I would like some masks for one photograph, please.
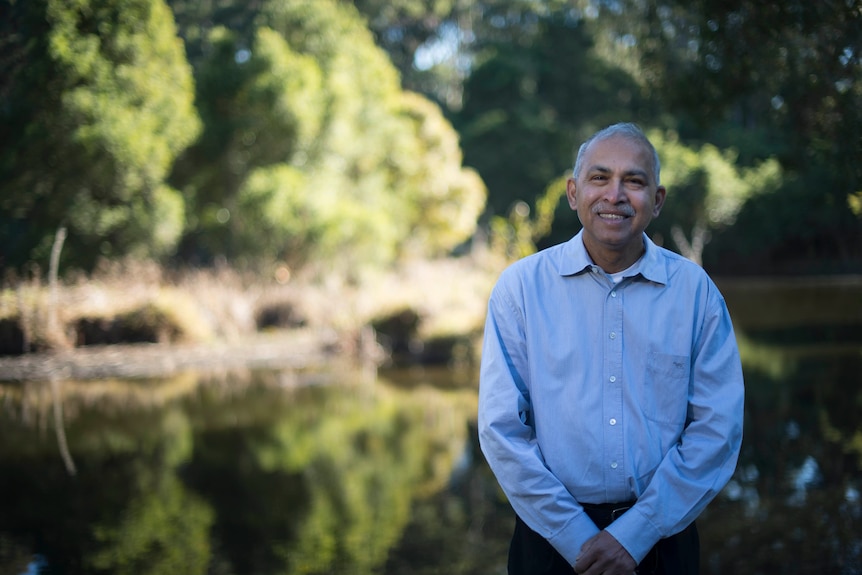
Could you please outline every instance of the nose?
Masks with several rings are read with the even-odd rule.
[[[625,190],[625,181],[621,178],[614,177],[610,183],[610,185],[605,186],[604,193],[604,200],[613,204],[621,203],[627,200],[627,196]]]

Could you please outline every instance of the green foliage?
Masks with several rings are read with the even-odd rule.
[[[401,99],[401,114],[407,124],[407,137],[392,150],[392,159],[401,174],[404,186],[398,191],[408,202],[407,220],[409,227],[408,249],[416,253],[428,255],[443,255],[472,235],[475,229],[478,216],[485,207],[486,193],[484,183],[475,171],[462,166],[462,156],[457,135],[438,107],[420,95],[413,93],[404,93]]]
[[[374,42],[355,10],[329,0],[313,3],[293,1],[267,3],[261,10],[253,39],[245,38],[242,30],[215,29],[210,35],[208,55],[198,63],[198,103],[206,128],[200,141],[184,156],[175,171],[175,180],[193,198],[194,212],[186,242],[188,251],[209,258],[219,255],[251,261],[282,259],[295,266],[312,260],[360,271],[362,265],[382,265],[405,253],[444,254],[471,235],[484,202],[484,187],[475,173],[462,167],[457,135],[436,107],[420,96],[401,91],[395,70]]]
[[[19,265],[32,259],[44,259],[54,230],[65,222],[69,226],[66,259],[88,267],[101,254],[143,253],[150,255],[169,253],[180,236],[183,200],[163,182],[175,156],[196,137],[199,122],[192,106],[192,80],[180,40],[176,37],[171,13],[161,0],[80,0],[72,3],[49,0],[45,2],[9,2],[11,24],[26,24],[17,30],[5,25],[0,31],[4,43],[11,46],[17,57],[3,60],[4,91],[0,92],[0,114],[4,141],[16,143],[0,151],[0,181],[4,181],[0,210],[0,236],[9,248],[5,264]]]
[[[401,188],[404,184],[395,157],[398,144],[404,141],[407,126],[399,114],[401,93],[396,73],[383,52],[378,49],[357,13],[330,1],[311,4],[295,1],[270,3],[263,18],[280,32],[295,49],[314,58],[323,72],[325,83],[320,98],[326,109],[324,124],[310,163],[304,170],[309,175],[304,193],[314,197],[323,230],[321,240],[311,255],[342,264],[363,262],[373,264],[391,261],[408,232],[405,219],[409,198],[403,196]]]
[[[189,222],[196,249],[231,257],[258,252],[263,256],[278,257],[285,231],[291,233],[291,198],[301,191],[302,174],[296,166],[306,161],[322,123],[321,72],[313,58],[292,51],[282,37],[267,27],[257,31],[250,53],[240,56],[237,36],[221,27],[211,32],[209,57],[198,68],[198,104],[205,126],[201,139],[182,157],[173,177],[182,182],[193,208]],[[272,166],[280,167],[275,178]],[[293,220],[303,213],[297,208]],[[274,181],[285,186],[272,188]]]
[[[613,121],[633,119],[644,125],[677,130],[686,142],[710,142],[719,149],[737,149],[736,168],[752,168],[771,158],[781,163],[781,178],[801,178],[823,194],[822,199],[806,198],[817,211],[829,211],[837,224],[790,233],[789,228],[770,239],[743,229],[752,253],[769,239],[777,253],[789,254],[800,247],[795,239],[801,235],[812,240],[813,252],[830,259],[837,250],[846,267],[859,259],[861,226],[847,217],[846,210],[859,212],[857,194],[862,173],[860,126],[862,12],[857,3],[840,1],[767,3],[741,0],[731,2],[629,1],[602,3],[583,1],[541,2],[471,0],[455,4],[448,13],[434,13],[435,32],[416,43],[411,35],[407,50],[436,53],[435,66],[423,73],[435,75],[438,85],[414,84],[451,106],[463,138],[466,161],[477,169],[490,188],[489,213],[506,217],[520,200],[531,204],[564,163],[555,159],[556,169],[544,166],[548,158],[564,157],[554,142],[572,146],[596,128]],[[409,33],[419,20],[403,12],[381,10],[377,15],[359,1],[382,45],[402,59],[403,54],[386,39]],[[577,226],[577,221],[564,205],[560,205],[551,235],[543,241],[545,245],[566,239]],[[700,225],[698,235],[713,236],[723,251],[732,243],[739,259],[745,254],[727,222],[712,230]],[[711,195],[709,210],[727,214],[751,209],[729,191]],[[569,98],[565,101],[548,97],[536,68],[552,79],[559,70],[567,72],[557,84]],[[546,24],[553,20],[586,30],[581,50],[569,50],[578,33],[571,31],[555,37]],[[794,184],[789,180],[760,194],[763,203],[781,204]],[[788,211],[787,216],[801,225],[822,226],[826,220]],[[824,168],[834,191],[820,184]],[[537,64],[533,55],[547,46]],[[617,79],[600,70],[615,70]],[[697,209],[686,217],[694,222]]]
[[[739,167],[736,162],[737,154],[733,149],[723,151],[710,144],[704,144],[697,148],[689,147],[681,143],[675,133],[664,133],[653,129],[648,135],[659,153],[661,161],[661,182],[668,190],[668,197],[661,215],[651,226],[650,232],[669,233],[681,254],[701,264],[703,249],[713,231],[732,225],[745,202],[753,196],[773,192],[782,181],[782,171],[776,159],[768,159],[751,168]]]
[[[535,215],[531,217],[531,208],[524,202],[518,202],[512,208],[507,218],[496,216],[491,218],[492,245],[497,253],[502,253],[510,260],[516,260],[533,253],[542,246],[549,236],[555,223],[560,224],[557,213],[566,210],[576,220],[577,216],[570,208],[566,199],[566,189],[568,177],[567,174],[551,182],[544,192],[536,201]],[[563,232],[573,236],[581,223],[567,221],[563,228]]]
[[[862,26],[862,6],[842,0],[769,2],[747,0],[692,2],[674,0],[646,3],[633,0],[618,3],[619,10],[603,9],[598,19],[604,30],[605,52],[636,62],[644,88],[675,116],[675,125],[685,140],[709,141],[721,148],[732,147],[740,151],[740,164],[748,167],[765,158],[776,157],[787,179],[774,193],[759,196],[741,210],[752,229],[737,225],[737,233],[717,234],[716,243],[731,260],[761,272],[786,266],[807,259],[829,260],[836,271],[859,266],[862,231],[860,221],[848,217],[853,195],[862,183]],[[797,202],[791,210],[788,198],[798,193],[802,202],[811,205],[805,210]],[[813,261],[811,271],[824,267]],[[746,246],[740,244],[740,233],[744,234]]]
[[[838,258],[846,268],[861,259],[862,117],[862,11],[855,1],[766,3],[742,0],[729,2],[534,0],[261,0],[256,2],[168,0],[177,24],[162,0],[0,0],[0,141],[0,198],[0,268],[47,261],[55,231],[64,224],[70,230],[62,262],[88,268],[101,256],[169,257],[177,251],[184,261],[283,262],[360,272],[407,255],[443,255],[473,235],[480,211],[502,236],[528,250],[565,240],[579,227],[575,214],[548,190],[572,163],[577,145],[596,129],[621,120],[679,133],[681,142],[697,142],[698,161],[682,157],[666,211],[653,230],[678,241],[694,260],[712,237],[707,259],[764,248],[757,264],[804,249],[804,257]],[[756,220],[769,205],[785,221],[730,233],[740,222]],[[553,226],[537,215],[516,222],[524,204],[536,215],[554,203]],[[810,213],[785,209],[782,199],[798,195]],[[443,103],[450,120],[428,98]]]
[[[735,225],[722,233],[710,257],[710,266],[720,267],[723,262],[734,261],[736,270],[751,273],[856,273],[859,269],[860,256],[859,249],[862,244],[862,220],[854,214],[848,204],[845,172],[837,171],[833,165],[819,165],[815,163],[806,167],[804,174],[787,174],[780,189],[773,193],[754,196],[743,207],[736,219]]]
[[[56,226],[67,224],[70,238],[64,261],[90,267],[99,256],[157,257],[171,254],[182,235],[182,255],[197,260],[224,256],[235,261],[264,262],[279,258],[295,266],[310,261],[353,269],[390,262],[404,254],[435,255],[447,252],[472,235],[486,192],[476,173],[463,168],[457,135],[436,107],[419,95],[402,92],[395,69],[375,43],[356,10],[334,0],[271,2],[243,8],[225,0],[209,8],[227,27],[193,26],[192,15],[206,19],[202,7],[175,1],[195,65],[197,85],[196,105],[205,126],[201,137],[175,165],[174,158],[196,137],[199,123],[191,102],[191,78],[169,11],[159,0],[80,1],[75,3],[13,4],[15,24],[28,23],[23,36],[13,25],[2,28],[3,36],[22,57],[3,60],[10,68],[2,110],[11,121],[4,135],[21,144],[2,152],[0,168],[5,179],[0,235],[9,239],[4,264],[20,265],[46,256]],[[36,65],[39,73],[18,64],[19,60]],[[170,169],[173,188],[164,183]]]

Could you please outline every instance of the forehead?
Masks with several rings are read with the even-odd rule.
[[[650,174],[652,170],[652,155],[650,150],[643,142],[624,136],[617,135],[592,142],[585,153],[584,170],[599,169],[608,170],[640,171]]]

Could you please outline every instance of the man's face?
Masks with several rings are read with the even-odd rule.
[[[654,182],[651,152],[645,145],[624,136],[613,136],[606,139],[593,142],[586,151],[577,181],[570,179],[567,184],[567,198],[572,209],[576,210],[584,229],[584,243],[593,259],[621,259],[628,265],[633,264],[643,251],[642,234],[651,220],[659,214],[665,198],[665,189]]]

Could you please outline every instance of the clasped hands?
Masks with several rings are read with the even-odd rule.
[[[637,564],[634,559],[622,545],[609,533],[603,530],[586,542],[582,547],[574,565],[574,572],[580,575],[634,575]]]

